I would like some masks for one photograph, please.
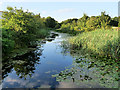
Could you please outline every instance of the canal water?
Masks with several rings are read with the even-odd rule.
[[[2,87],[5,88],[39,88],[37,87],[46,88],[54,88],[59,86],[59,82],[57,82],[55,77],[52,77],[52,75],[59,73],[61,73],[59,72],[66,69],[64,68],[72,64],[73,60],[73,58],[74,57],[70,56],[69,51],[67,55],[65,55],[62,53],[61,42],[69,36],[67,34],[59,33],[54,33],[59,35],[54,38],[48,38],[48,40],[45,40],[41,42],[37,42],[41,45],[38,45],[36,50],[26,54],[20,57],[17,57],[15,61],[14,59],[12,62],[8,60],[3,66],[4,66],[3,80]]]
[[[118,87],[118,82],[116,79],[116,78],[118,74],[115,70],[112,70],[113,69],[115,68],[115,65],[110,65],[113,67],[110,67],[109,63],[102,62],[98,60],[96,61],[84,58],[79,54],[77,55],[77,59],[74,54],[73,56],[69,50],[64,50],[66,49],[62,47],[62,42],[71,36],[67,35],[69,34],[55,32],[51,32],[51,36],[46,38],[45,40],[39,41],[37,42],[38,44],[36,48],[36,50],[32,51],[21,56],[17,57],[12,60],[7,60],[7,61],[3,63],[3,72],[2,88],[105,88]],[[112,68],[111,71],[109,69]],[[57,77],[53,76],[56,75]]]

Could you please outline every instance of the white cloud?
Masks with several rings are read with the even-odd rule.
[[[55,12],[61,13],[66,13],[75,11],[71,8],[66,8],[64,9],[60,9]]]
[[[68,82],[62,81],[64,82],[59,82],[58,88],[77,88],[79,87],[72,82]]]
[[[23,81],[22,79],[15,79],[8,77],[7,77],[5,81],[6,82],[10,84],[11,85],[16,84],[14,83],[18,83],[20,86],[18,87],[24,87],[25,86],[29,88],[31,88],[37,84],[37,82],[31,82],[28,80]],[[4,86],[4,85],[3,84],[3,86]]]

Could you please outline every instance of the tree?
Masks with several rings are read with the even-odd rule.
[[[101,22],[101,28],[106,29],[110,24],[111,18],[108,14],[107,16],[105,11],[103,12],[101,12],[100,20]]]
[[[112,26],[116,26],[117,27],[118,26],[120,15],[119,17],[115,17],[111,19],[110,25]]]
[[[77,24],[78,28],[80,28],[81,29],[86,27],[86,23],[89,18],[90,17],[85,14],[84,13],[82,18],[78,19]]]
[[[76,22],[79,20],[76,18],[72,18],[74,19],[68,19],[64,21],[61,22],[61,24],[63,24],[72,23],[73,21]]]
[[[120,27],[120,18],[119,18],[119,21],[118,21],[119,23],[118,23],[118,27]],[[119,16],[120,17],[120,16]]]
[[[49,17],[51,16],[47,17],[45,20],[45,23],[46,27],[51,28],[55,28],[56,24],[57,26],[57,21],[54,20],[56,19]]]
[[[93,28],[91,29],[100,28],[100,22],[98,17],[93,16],[91,17],[90,18],[86,23],[87,28]]]
[[[60,28],[60,24],[58,24],[55,26],[55,30],[56,29]]]
[[[38,34],[39,38],[43,38],[43,34],[41,37],[41,33],[44,34],[45,37],[46,33],[48,33],[46,29],[42,29],[45,28],[45,24],[42,22],[44,21],[40,16],[40,14],[35,15],[34,13],[30,12],[28,12],[28,9],[26,12],[21,9],[23,8],[19,9],[10,7],[7,7],[8,11],[4,11],[2,16],[3,16],[4,19],[2,19],[2,29],[3,27],[2,32],[3,32],[2,47],[4,47],[3,52],[6,56],[8,52],[13,51],[11,50],[18,48],[16,49],[23,47],[27,47],[31,46],[31,43],[36,40]]]

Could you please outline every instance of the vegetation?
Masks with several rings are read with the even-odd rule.
[[[69,33],[73,34],[71,33],[75,34],[83,32],[91,31],[97,29],[111,29],[111,27],[115,26],[113,27],[117,27],[118,26],[119,20],[120,17],[116,17],[112,18],[107,14],[105,12],[101,12],[101,15],[99,16],[92,16],[90,17],[85,14],[83,15],[84,16],[78,19],[73,18],[75,19],[69,19],[62,22],[61,23],[60,25],[62,26],[57,30],[59,31]]]
[[[120,21],[119,19],[120,17],[116,17],[112,18],[108,15],[106,15],[104,11],[103,13],[102,11],[101,16],[94,16],[88,17],[85,13],[83,17],[77,20],[77,22],[71,23],[70,22],[66,23],[67,19],[64,23],[63,22],[60,29],[59,30],[59,31],[69,33],[72,31],[74,33],[75,31],[77,35],[70,38],[67,42],[65,40],[62,45],[64,52],[63,50],[64,53],[69,52],[65,49],[68,49],[70,52],[71,56],[75,57],[75,60],[74,60],[72,65],[59,73],[51,76],[56,77],[56,80],[60,82],[72,82],[78,86],[90,88],[97,88],[99,87],[95,85],[98,83],[99,83],[100,87],[109,88],[118,88],[119,80],[119,67],[120,43],[119,32],[120,31],[111,29],[111,27],[119,27]]]
[[[100,86],[101,88],[105,87],[103,88],[118,88],[119,84],[119,69],[118,71],[119,67],[118,64],[113,60],[104,58],[100,59],[91,59],[89,58],[88,60],[88,56],[86,59],[84,56],[78,56],[73,62],[73,63],[70,68],[68,67],[63,71],[62,71],[58,74],[53,75],[51,76],[56,77],[57,81],[62,82],[72,82],[78,86],[82,88],[82,87],[91,88],[98,88]]]
[[[84,49],[87,47],[87,49],[92,50],[93,48],[93,51],[91,52],[101,53],[105,51],[106,51],[105,53],[109,50],[107,49],[101,50],[104,44],[103,43],[109,44],[114,46],[113,52],[116,48],[117,40],[117,33],[116,31],[112,31],[112,34],[110,30],[106,31],[101,31],[104,30],[105,29],[109,29],[113,26],[118,26],[119,24],[119,19],[120,17],[116,17],[112,18],[104,12],[103,13],[102,11],[100,16],[92,16],[90,17],[85,14],[84,14],[82,18],[78,19],[75,18],[66,20],[60,23],[59,23],[53,18],[49,16],[50,17],[45,18],[41,18],[40,14],[36,14],[36,16],[34,13],[26,11],[25,13],[22,9],[23,8],[19,9],[10,7],[7,7],[8,11],[4,11],[3,14],[2,25],[1,29],[3,33],[2,35],[3,37],[2,41],[3,45],[2,44],[3,50],[3,56],[7,55],[8,54],[15,49],[17,49],[25,47],[25,48],[34,46],[33,43],[37,38],[43,38],[47,36],[49,31],[48,32],[48,28],[57,29],[57,31],[68,33],[75,35],[82,32],[87,32],[87,33],[82,34],[77,36],[70,40],[70,43],[75,46],[75,45],[79,47],[82,45]],[[110,54],[112,54],[112,50],[111,53],[107,54],[113,57],[116,57]],[[105,39],[104,42],[102,37],[106,38]],[[89,32],[89,33],[86,31],[92,31],[94,32]],[[103,29],[101,30],[99,30],[97,29]],[[115,34],[113,37],[113,33]],[[99,41],[99,43],[95,43]],[[96,30],[97,31],[94,31],[92,30]],[[115,52],[114,55],[116,55]],[[101,40],[98,40],[99,39]]]
[[[98,29],[90,32],[86,32],[82,33],[70,38],[69,41],[69,42],[64,41],[62,47],[63,45],[64,51],[65,49],[64,53],[66,53],[66,49],[70,49],[70,52],[71,56],[75,57],[75,60],[74,60],[72,65],[59,73],[51,76],[56,77],[56,80],[60,82],[72,82],[79,86],[89,88],[97,88],[96,84],[99,83],[100,86],[106,88],[118,88],[119,82],[119,61],[120,49],[120,45],[118,40],[120,40],[118,35],[118,31],[112,30],[104,30]],[[84,85],[81,85],[82,84]]]
[[[49,17],[51,16],[47,17],[45,20],[45,23],[46,27],[50,28],[54,28],[58,26],[55,25],[57,25],[57,21],[54,20],[56,19]]]
[[[107,57],[117,59],[120,53],[120,49],[118,39],[119,39],[118,35],[118,31],[112,30],[114,31],[110,30],[102,30],[98,29],[94,31],[93,31],[80,34],[70,39],[69,42],[72,45],[72,49],[81,49],[82,51],[83,52],[84,52],[96,55],[97,56]]]
[[[3,62],[3,78],[5,78],[10,71],[11,71],[13,67],[16,72],[16,74],[22,78],[28,78],[25,76],[29,75],[31,77],[32,73],[34,73],[35,68],[35,64],[39,62],[40,58],[39,56],[43,54],[41,49],[39,53],[38,52],[34,52],[37,42],[35,41],[42,39],[44,39],[47,35],[50,42],[52,40],[58,35],[56,34],[51,33],[51,36],[48,36],[51,29],[53,30],[53,29],[57,31],[71,34],[76,36],[71,37],[66,44],[70,50],[70,53],[75,52],[73,53],[79,52],[79,54],[75,60],[71,69],[67,69],[56,75],[58,82],[66,79],[70,77],[73,81],[77,81],[80,85],[79,81],[90,80],[92,84],[94,76],[96,79],[95,83],[100,82],[103,86],[108,87],[118,87],[118,80],[119,82],[118,73],[118,69],[120,50],[120,39],[118,34],[118,30],[112,30],[112,27],[120,27],[120,17],[116,17],[112,18],[104,12],[103,13],[102,11],[100,16],[92,16],[90,17],[85,14],[81,18],[77,19],[75,18],[66,20],[59,23],[53,18],[49,16],[49,17],[45,18],[41,18],[40,14],[35,14],[31,12],[21,10],[23,8],[19,9],[10,7],[7,7],[8,11],[3,11],[2,27],[0,27],[0,29],[2,32],[2,54],[4,59]],[[90,57],[95,57],[95,59],[87,59],[83,57],[78,56],[83,54],[85,57],[85,54],[89,54]],[[65,44],[63,44],[63,45],[66,51],[66,49]],[[79,76],[79,79],[76,75],[77,72]],[[6,58],[6,57],[11,59],[8,60]],[[6,65],[10,67],[6,68]],[[78,78],[76,79],[74,78],[75,76]],[[108,83],[106,84],[104,86],[104,83]],[[8,61],[7,63],[5,59]],[[112,86],[109,84],[113,84]],[[24,66],[25,68],[21,67]]]
[[[116,58],[118,59],[120,47],[119,44],[119,39],[118,30],[113,30],[112,27],[118,27],[119,25],[120,16],[118,17],[111,18],[108,14],[105,13],[105,11],[100,13],[102,14],[99,16],[92,16],[90,17],[85,14],[81,18],[77,19],[69,19],[62,22],[61,23],[61,27],[56,31],[62,32],[69,33],[76,36],[71,38],[69,41],[70,45],[72,49],[79,49],[86,53],[88,52],[93,55],[96,56],[107,57],[116,59]],[[79,35],[76,35],[77,34]]]
[[[10,7],[7,7],[8,11],[4,11],[3,14],[2,25],[1,29],[2,31],[2,44],[3,50],[2,48],[3,56],[3,57],[9,54],[15,49],[25,48],[30,47],[33,45],[33,41],[34,41],[38,38],[43,38],[47,36],[49,32],[47,29],[47,28],[44,22],[43,18],[40,17],[40,14],[36,15],[31,12],[26,11],[25,13],[22,9],[23,8],[19,9]]]
[[[17,56],[11,59],[6,60],[8,61],[3,61],[2,64],[2,78],[3,80],[6,76],[7,78],[7,74],[10,73],[14,66],[14,70],[16,71],[16,75],[20,78],[22,78],[26,79],[27,77],[31,77],[34,72],[35,68],[35,64],[38,63],[40,58],[39,59],[38,54],[41,55],[41,52],[37,53],[38,52],[33,53],[35,52],[31,51],[27,53],[20,56]],[[20,49],[19,52],[21,50],[22,53],[24,51],[24,49]]]

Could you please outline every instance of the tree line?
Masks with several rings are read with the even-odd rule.
[[[71,19],[66,19],[68,20],[63,21],[59,24],[62,26],[58,29],[61,30],[62,32],[66,32],[73,33],[74,31],[78,31],[82,32],[87,31],[91,31],[97,29],[111,29],[111,27],[116,27],[120,26],[120,21],[119,23],[120,19],[120,16],[118,17],[111,18],[108,14],[107,15],[105,11],[100,13],[102,14],[98,16],[93,16],[89,17],[88,15],[84,14],[83,17],[79,18],[80,19],[75,18]]]
[[[24,47],[29,47],[33,45],[33,41],[34,41],[38,38],[42,38],[46,37],[49,33],[49,29],[56,29],[57,31],[66,32],[74,34],[76,34],[80,32],[91,31],[99,28],[104,29],[111,29],[112,25],[113,26],[117,27],[120,26],[120,16],[118,17],[111,18],[109,15],[104,12],[101,12],[101,15],[97,16],[93,16],[89,17],[88,15],[84,14],[83,17],[82,17],[78,19],[74,18],[72,19],[68,19],[59,23],[53,18],[49,16],[47,18],[43,17],[43,19],[40,15],[40,12],[39,14],[35,14],[31,12],[27,11],[24,11],[22,8],[20,9],[9,7],[7,7],[7,11],[4,11],[2,17],[3,17],[2,22],[2,27],[0,27],[2,31],[2,49],[3,55],[4,57],[7,53],[8,54],[15,49],[18,49]]]

